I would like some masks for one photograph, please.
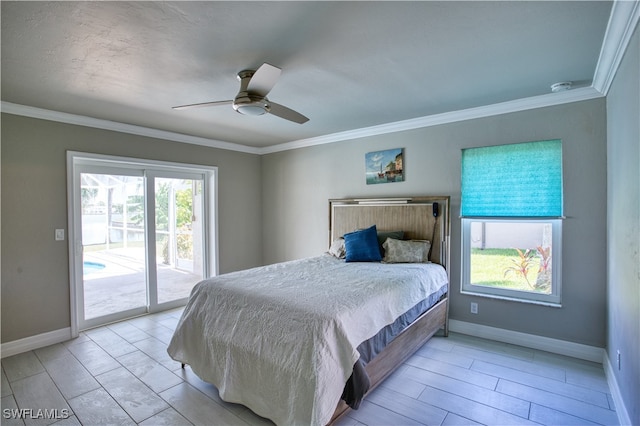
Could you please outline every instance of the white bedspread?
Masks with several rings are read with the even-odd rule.
[[[279,425],[324,425],[328,423],[339,401],[345,384],[359,355],[356,348],[421,300],[448,284],[445,269],[436,264],[346,263],[326,254],[319,256],[226,274],[199,283],[194,289],[168,348],[169,355],[175,360],[189,364],[198,376],[217,387],[223,400],[246,405],[257,414],[270,419]]]

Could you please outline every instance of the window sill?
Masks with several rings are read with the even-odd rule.
[[[561,303],[548,302],[536,300],[529,299],[525,299],[514,297],[503,296],[465,290],[461,290],[460,293],[462,294],[479,297],[502,300],[521,303],[530,304],[555,308],[563,308]]]

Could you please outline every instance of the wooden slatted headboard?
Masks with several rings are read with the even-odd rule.
[[[346,233],[376,225],[378,231],[404,231],[405,239],[428,240],[432,241],[431,261],[442,265],[448,270],[449,256],[450,216],[448,196],[371,199],[358,198],[348,199],[329,199],[330,216],[329,221],[329,244]],[[439,212],[437,217],[433,216],[433,203],[438,203]]]

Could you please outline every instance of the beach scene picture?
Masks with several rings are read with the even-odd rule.
[[[381,151],[371,152],[365,154],[366,172],[366,184],[375,184],[395,182],[399,182],[404,181],[403,166],[403,148],[397,148]]]

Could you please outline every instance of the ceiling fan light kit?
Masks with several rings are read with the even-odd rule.
[[[269,112],[270,108],[269,102],[263,97],[257,97],[246,94],[241,94],[236,97],[234,101],[232,106],[235,111],[244,115],[256,116],[265,114]]]
[[[237,77],[240,82],[240,89],[234,100],[217,101],[177,106],[172,108],[177,110],[194,108],[199,107],[214,106],[231,104],[234,110],[244,115],[257,116],[269,113],[284,119],[301,124],[306,123],[309,119],[301,114],[284,106],[269,101],[266,96],[275,85],[281,73],[281,69],[267,63],[265,63],[256,70],[243,70],[238,73]]]

